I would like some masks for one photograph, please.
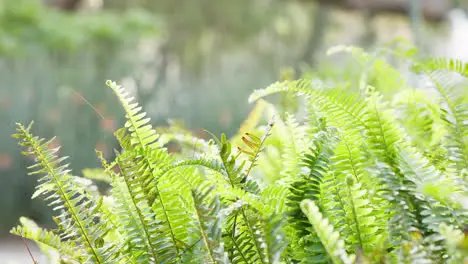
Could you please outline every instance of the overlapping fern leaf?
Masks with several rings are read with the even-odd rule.
[[[303,161],[303,165],[308,172],[301,175],[290,185],[289,192],[286,203],[287,207],[287,213],[289,220],[289,224],[294,231],[291,237],[294,244],[298,244],[291,253],[292,257],[298,256],[302,257],[306,263],[321,263],[325,262],[327,258],[325,250],[316,236],[311,230],[311,226],[306,216],[300,208],[300,204],[303,200],[307,199],[319,201],[321,193],[321,184],[325,175],[329,172],[330,159],[333,154],[333,145],[334,137],[333,132],[329,131],[325,124],[317,132],[316,137],[313,141],[309,151],[304,154]]]
[[[410,186],[414,186],[413,179],[400,171],[398,155],[398,146],[404,147],[411,144],[403,129],[398,124],[395,120],[394,112],[383,99],[379,92],[374,91],[372,87],[368,87],[366,99],[369,110],[367,117],[368,130],[366,130],[366,145],[375,163],[375,168],[379,171],[377,175],[383,185],[383,194],[391,204],[391,211],[395,212],[393,221],[398,227],[391,230],[403,236],[409,230],[418,230],[425,233],[426,231],[422,223],[422,211],[421,204],[423,201],[418,200]],[[394,242],[399,241],[395,237]]]
[[[176,253],[170,245],[170,237],[163,234],[163,224],[155,219],[155,214],[147,203],[143,196],[140,195],[141,189],[138,181],[135,176],[137,169],[133,161],[134,156],[129,152],[121,155],[116,159],[122,175],[113,174],[112,180],[114,203],[114,213],[118,216],[119,229],[124,234],[127,239],[128,248],[133,255],[136,262],[159,263],[163,262],[167,263],[177,257]]]
[[[449,131],[444,145],[448,152],[448,157],[451,162],[451,169],[456,171],[456,173],[464,173],[464,168],[466,171],[466,164],[468,164],[468,127],[465,122],[468,118],[468,97],[465,92],[468,85],[466,70],[466,64],[457,60],[445,59],[447,60],[440,59],[438,60],[432,60],[431,63],[424,64],[419,66],[429,78],[438,94],[443,104],[441,105],[442,113],[441,117]]]
[[[274,216],[265,217],[255,209],[248,206],[244,205],[231,213],[227,219],[227,223],[225,227],[224,236],[225,245],[228,250],[231,263],[279,263],[282,253],[286,246],[285,236],[282,227],[283,223],[282,220]]]
[[[322,189],[322,203],[326,214],[335,227],[342,235],[345,239],[349,250],[354,252],[355,248],[362,250],[367,256],[378,249],[387,238],[386,224],[389,218],[385,211],[388,205],[381,195],[378,182],[366,174],[365,167],[367,163],[360,149],[360,142],[362,141],[359,135],[349,134],[341,134],[340,141],[334,151],[335,155],[332,158],[332,172],[326,175]]]
[[[313,200],[305,200],[301,202],[301,209],[307,217],[314,228],[316,233],[331,259],[333,263],[337,263],[350,264],[355,262],[355,255],[349,255],[346,251],[344,241],[340,237],[340,236],[333,228],[329,223],[327,219],[323,217],[319,209],[316,205]]]
[[[253,179],[250,179],[250,172],[257,162],[259,154],[263,149],[264,142],[270,133],[273,123],[270,123],[265,129],[264,135],[260,138],[254,135],[248,134],[241,139],[247,147],[240,147],[237,155],[232,153],[231,142],[227,140],[223,133],[220,140],[217,140],[219,147],[219,155],[223,168],[223,172],[230,187],[224,190],[231,196],[229,200],[232,202],[245,201],[252,205],[241,206],[230,214],[227,219],[227,225],[225,229],[224,240],[229,247],[229,258],[232,263],[269,263],[269,259],[278,259],[271,255],[276,252],[269,252],[266,246],[266,234],[262,224],[264,222],[265,216],[270,210],[264,210],[255,205],[255,199],[259,199],[258,195],[260,192],[258,185]],[[248,164],[246,170],[243,170],[247,162],[237,162],[237,158],[239,154],[245,154],[248,159]]]
[[[439,224],[443,223],[456,226],[460,228],[464,227],[467,223],[467,212],[458,207],[456,203],[451,203],[447,200],[437,198],[439,194],[435,193],[431,195],[431,193],[426,191],[426,186],[442,185],[447,187],[452,195],[459,193],[463,193],[463,187],[456,184],[461,181],[449,174],[443,174],[430,164],[426,158],[425,158],[413,148],[399,149],[399,164],[401,172],[414,183],[406,187],[416,194],[414,196],[427,202],[421,205],[426,208],[423,212],[425,216],[425,225],[434,232],[439,232]]]
[[[117,135],[122,147],[127,151],[132,152],[134,156],[131,162],[135,165],[130,172],[135,176],[132,176],[132,186],[128,186],[135,192],[135,197],[143,197],[147,200],[147,204],[155,213],[155,217],[162,222],[164,236],[169,233],[170,243],[166,245],[168,252],[174,252],[172,257],[179,258],[182,251],[183,246],[176,234],[181,232],[183,228],[172,222],[181,220],[183,214],[171,217],[168,209],[178,203],[177,199],[171,191],[167,190],[162,190],[159,185],[159,181],[164,167],[172,164],[173,158],[162,147],[158,140],[159,136],[149,123],[150,119],[145,118],[146,114],[138,104],[133,102],[133,100],[124,89],[115,83],[108,81],[107,84],[114,92],[120,101],[126,113],[127,120],[124,129],[119,131]],[[161,193],[165,191],[165,195]]]
[[[214,186],[208,188],[206,187],[200,190],[193,188],[191,192],[196,213],[196,229],[200,236],[200,240],[202,241],[205,254],[204,260],[201,261],[204,263],[217,263],[221,264],[230,263],[222,241],[222,224],[224,220],[220,212],[221,203],[218,195],[212,198],[210,196]]]
[[[447,153],[440,147],[447,132],[444,123],[440,118],[443,112],[440,108],[437,97],[434,93],[430,93],[426,90],[418,89],[407,89],[393,95],[392,106],[395,110],[396,116],[396,120],[404,127],[407,134],[411,139],[411,143],[421,151],[424,156],[428,158],[438,169],[445,169],[444,157]]]

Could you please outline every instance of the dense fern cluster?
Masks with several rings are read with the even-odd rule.
[[[126,113],[127,123],[115,133],[121,146],[113,162],[106,161],[97,153],[102,163],[102,170],[87,170],[84,178],[71,175],[64,158],[60,158],[47,142],[32,135],[30,126],[18,125],[17,137],[26,154],[35,157],[36,162],[30,169],[41,176],[35,196],[40,195],[57,211],[57,230],[44,230],[25,217],[12,233],[36,241],[52,263],[463,263],[468,261],[468,239],[466,232],[468,221],[468,98],[467,65],[454,60],[438,59],[421,62],[405,59],[419,76],[428,80],[429,86],[414,88],[406,82],[406,78],[383,58],[389,51],[370,54],[353,47],[338,47],[332,52],[351,52],[360,68],[357,80],[302,79],[277,82],[264,89],[254,91],[249,100],[258,102],[237,135],[230,139],[223,135],[208,141],[195,138],[187,131],[178,127],[153,129],[145,113],[124,89],[112,82],[107,83],[119,99]],[[293,107],[298,111],[286,113],[261,98],[280,92],[298,96],[302,105]],[[112,186],[107,193],[99,193],[91,180],[104,180]],[[169,154],[165,147],[168,142],[177,142],[181,147],[180,151]]]

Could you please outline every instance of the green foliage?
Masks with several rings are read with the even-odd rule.
[[[149,13],[134,8],[120,14],[110,11],[104,11],[97,13],[84,13],[68,14],[45,6],[41,1],[29,0],[21,0],[17,1],[0,1],[0,33],[2,37],[0,43],[0,53],[3,55],[24,55],[24,52],[42,46],[57,51],[76,51],[83,48],[83,46],[92,47],[96,42],[109,41],[122,41],[143,34],[156,31],[154,20]]]
[[[41,175],[35,196],[39,195],[60,213],[55,217],[58,229],[48,231],[23,218],[20,225],[12,233],[34,240],[47,252],[54,252],[50,258],[56,264],[61,258],[88,263],[462,263],[468,260],[466,227],[468,223],[467,140],[467,123],[468,83],[460,62],[442,59],[417,62],[407,54],[403,59],[414,62],[413,68],[432,83],[432,87],[412,87],[381,53],[369,54],[359,49],[341,47],[337,50],[350,52],[364,66],[357,87],[352,83],[343,84],[341,80],[285,80],[253,93],[250,99],[259,101],[237,135],[230,140],[223,134],[208,141],[197,139],[178,125],[154,129],[142,109],[124,89],[113,82],[106,83],[119,99],[125,112],[126,124],[115,133],[121,148],[116,154],[115,161],[108,163],[98,151],[103,169],[84,170],[85,179],[70,174],[64,158],[60,158],[47,142],[32,135],[30,126],[18,125],[17,137],[26,154],[34,156],[36,163],[31,167],[32,173]],[[276,107],[259,98],[285,91],[290,101],[299,96],[293,107]],[[104,181],[112,185],[108,192],[98,193],[90,180]],[[179,150],[170,154],[166,148],[171,143],[179,143]],[[387,77],[379,80],[373,78],[381,75]],[[431,97],[424,96],[423,92],[432,93]],[[288,109],[298,109],[293,113],[287,113]]]

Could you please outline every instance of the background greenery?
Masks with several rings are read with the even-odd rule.
[[[202,127],[218,135],[221,131],[233,134],[248,112],[247,97],[253,89],[263,87],[280,78],[280,70],[290,67],[300,72],[325,76],[332,74],[333,63],[317,66],[322,56],[321,50],[335,43],[370,45],[390,39],[394,28],[370,31],[361,13],[348,14],[318,5],[311,1],[263,0],[216,0],[163,0],[103,1],[102,7],[95,9],[86,0],[80,10],[66,12],[43,4],[53,1],[21,0],[0,0],[0,213],[0,234],[5,234],[21,215],[29,216],[41,222],[47,222],[50,217],[42,203],[30,199],[35,179],[26,176],[26,166],[30,161],[21,156],[15,141],[11,139],[15,122],[37,121],[36,132],[44,137],[57,136],[57,144],[62,144],[61,154],[70,156],[74,172],[99,165],[92,149],[99,149],[108,157],[112,156],[112,149],[117,146],[111,131],[121,125],[123,116],[115,99],[104,86],[104,79],[118,80],[132,91],[156,124],[166,124],[168,118],[179,119],[200,135]],[[404,35],[411,32],[407,21],[395,18],[403,27],[395,34]],[[352,75],[352,68],[342,67],[343,72]],[[341,64],[343,58],[334,57]]]

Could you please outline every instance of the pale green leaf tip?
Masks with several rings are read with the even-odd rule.
[[[116,86],[116,83],[115,82],[111,80],[107,80],[106,83],[107,86],[111,87],[111,88]]]

